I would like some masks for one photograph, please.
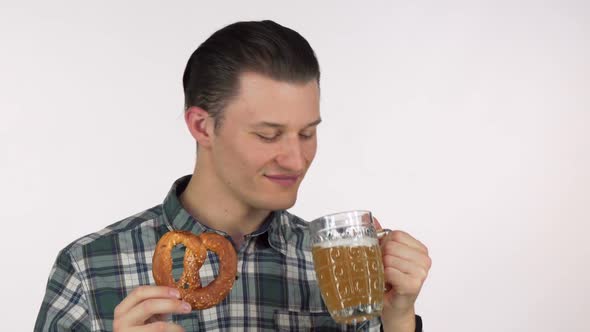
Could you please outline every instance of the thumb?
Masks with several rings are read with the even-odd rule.
[[[380,223],[377,218],[373,216],[373,221],[375,229],[378,231],[382,229],[383,229]]]
[[[386,237],[391,230],[387,229],[384,230],[382,226],[376,217],[373,217],[373,221],[374,227],[377,232],[378,240],[380,245],[383,245],[384,242]]]

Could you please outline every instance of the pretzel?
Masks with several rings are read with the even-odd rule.
[[[191,305],[193,310],[201,310],[215,306],[228,295],[234,283],[237,272],[237,256],[233,245],[224,237],[215,233],[203,233],[198,236],[188,231],[172,231],[165,234],[157,243],[153,258],[152,272],[157,285],[177,288],[183,300]],[[220,264],[218,277],[205,287],[201,286],[200,278],[198,272],[207,257],[207,250],[215,252],[218,256]],[[175,283],[172,273],[172,263],[171,250],[179,244],[184,244],[186,249],[183,261],[184,268],[181,277]]]

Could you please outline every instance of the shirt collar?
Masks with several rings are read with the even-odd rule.
[[[168,231],[179,230],[189,231],[195,234],[199,234],[205,231],[213,231],[222,233],[207,226],[199,222],[182,207],[179,197],[186,188],[192,176],[193,175],[186,175],[176,180],[164,200],[163,205],[163,212],[162,216]],[[282,210],[272,212],[258,229],[249,236],[256,237],[268,232],[268,242],[271,247],[285,255],[287,254],[287,241],[284,239],[288,238],[288,219],[288,214]]]

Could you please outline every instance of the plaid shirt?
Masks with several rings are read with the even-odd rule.
[[[178,196],[185,189],[191,176],[186,176],[176,181],[162,204],[111,225],[103,230],[78,239],[60,252],[50,274],[45,296],[35,326],[35,331],[112,331],[114,309],[132,290],[141,285],[155,285],[152,273],[152,257],[157,242],[162,235],[171,230],[187,230],[197,234],[210,229],[197,221],[182,208]],[[381,324],[378,318],[356,326],[339,326],[331,318],[321,298],[312,261],[308,223],[285,211],[276,211],[270,214],[259,230],[245,237],[244,243],[238,252],[238,275],[230,294],[218,305],[208,309],[193,311],[188,314],[171,315],[171,320],[189,331],[248,330],[346,330],[379,331]],[[216,255],[208,251],[208,257],[200,270],[201,281],[205,286],[217,276],[219,263]],[[183,250],[173,250],[173,276],[178,279],[182,271]]]

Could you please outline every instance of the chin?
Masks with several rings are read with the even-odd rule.
[[[263,209],[276,211],[274,210],[286,210],[290,208],[295,205],[296,201],[296,197],[282,198],[284,197],[272,197],[270,198],[260,202],[259,207]]]

